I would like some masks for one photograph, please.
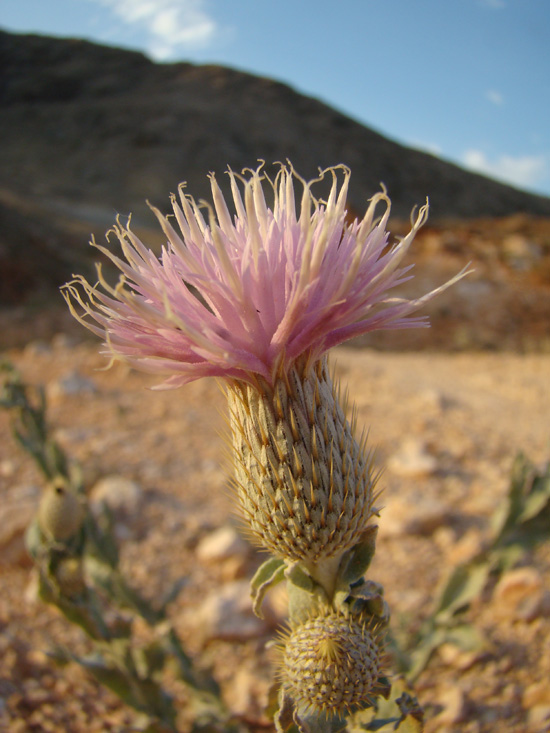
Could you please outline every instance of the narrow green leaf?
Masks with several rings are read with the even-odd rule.
[[[314,592],[316,584],[312,578],[297,564],[287,567],[284,574],[292,584],[305,591],[310,593]]]
[[[475,598],[479,596],[486,584],[492,565],[490,561],[483,559],[479,559],[471,562],[457,566],[451,573],[438,595],[435,605],[434,617],[437,623],[446,623],[453,615],[467,606]]]
[[[104,660],[98,655],[84,657],[73,657],[73,659],[96,678],[99,682],[107,687],[111,690],[122,700],[127,704],[136,709],[143,709],[136,697],[131,683],[127,676],[117,669],[106,664]]]
[[[450,628],[447,632],[446,637],[443,643],[449,643],[455,645],[463,651],[476,651],[482,648],[486,642],[480,631],[470,624],[461,624]]]
[[[367,528],[363,533],[358,543],[349,551],[345,554],[340,566],[339,579],[339,589],[352,584],[359,580],[364,576],[374,557],[376,545],[376,539],[378,531],[378,526],[374,525]]]
[[[182,681],[195,690],[204,692],[214,696],[219,696],[220,692],[219,687],[214,679],[204,671],[196,669],[191,658],[187,653],[174,629],[170,626],[164,634],[162,640],[166,650],[170,653],[177,663],[179,675]]]
[[[443,644],[446,636],[444,629],[438,629],[426,635],[420,642],[419,642],[410,656],[410,667],[407,673],[407,677],[413,682],[426,667],[437,648]]]
[[[510,477],[510,483],[506,499],[502,502],[493,515],[491,522],[495,538],[495,544],[499,543],[502,537],[510,527],[516,525],[522,511],[526,483],[533,471],[533,466],[523,453],[519,453],[516,457],[513,464]]]
[[[270,588],[273,587],[284,579],[285,561],[278,558],[270,558],[259,567],[251,581],[251,595],[253,602],[253,611],[259,618],[263,618],[261,607],[265,595]]]
[[[187,578],[181,578],[177,580],[163,597],[159,605],[159,610],[164,617],[167,613],[168,606],[176,600],[185,586],[186,586],[188,582]]]
[[[34,518],[29,525],[25,533],[25,546],[29,554],[35,562],[38,561],[43,545],[43,538],[37,518]]]
[[[395,726],[399,724],[401,717],[393,717],[389,718],[377,718],[373,720],[367,724],[364,723],[360,725],[364,730],[371,731],[380,731],[387,727],[388,732],[390,730],[396,730]]]
[[[518,518],[518,522],[523,523],[536,517],[547,508],[550,503],[550,481],[544,482],[542,480],[535,483],[531,492],[526,498],[521,514]]]

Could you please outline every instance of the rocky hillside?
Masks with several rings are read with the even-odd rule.
[[[144,200],[166,208],[169,194],[183,178],[197,197],[208,196],[207,171],[254,166],[260,157],[268,161],[291,159],[299,172],[310,178],[320,167],[345,162],[353,170],[349,207],[359,212],[383,180],[392,196],[395,217],[408,217],[411,207],[430,196],[433,221],[445,218],[499,217],[520,212],[536,216],[550,216],[550,199],[534,196],[467,172],[427,154],[398,145],[331,108],[280,83],[218,66],[197,66],[186,63],[156,65],[142,55],[80,41],[0,32],[0,105],[0,303],[14,303],[43,284],[58,286],[91,254],[87,244],[91,232],[101,239],[117,213],[133,213],[137,228],[153,224]]]

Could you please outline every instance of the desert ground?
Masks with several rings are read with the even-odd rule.
[[[49,422],[57,440],[83,467],[91,501],[108,487],[115,502],[124,573],[147,597],[154,598],[183,575],[186,587],[170,608],[170,618],[188,649],[220,682],[226,704],[253,730],[271,730],[263,709],[274,670],[266,646],[285,617],[284,594],[274,591],[268,599],[267,621],[254,618],[246,584],[264,556],[244,538],[227,480],[225,398],[215,380],[202,380],[175,391],[153,391],[154,378],[118,365],[107,371],[97,343],[61,334],[4,352],[30,385],[44,384],[49,404]],[[382,468],[378,550],[368,576],[383,584],[395,624],[414,632],[428,612],[438,584],[452,567],[477,553],[490,533],[490,517],[506,495],[512,463],[519,450],[541,467],[550,455],[549,354],[392,352],[342,347],[331,352],[336,374],[357,406],[357,429],[368,429],[378,468]],[[60,670],[47,659],[50,648],[61,645],[79,653],[87,648],[81,633],[36,598],[36,580],[21,537],[41,495],[41,476],[12,438],[7,413],[0,413],[0,550],[0,727],[7,731],[132,731],[133,714],[75,665]],[[550,541],[525,554],[518,566],[489,586],[471,608],[467,619],[484,637],[483,649],[469,654],[449,645],[441,647],[417,681],[414,689],[425,710],[427,732],[488,732],[542,733],[550,729]],[[186,692],[183,686],[173,688],[185,729]]]

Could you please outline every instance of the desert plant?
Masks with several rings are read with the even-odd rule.
[[[96,512],[89,509],[80,467],[70,459],[51,435],[47,420],[45,395],[43,389],[31,390],[8,362],[1,366],[0,406],[12,412],[14,437],[32,457],[46,480],[35,518],[26,532],[26,544],[37,568],[39,598],[58,608],[68,621],[80,627],[91,641],[92,651],[86,655],[76,655],[63,648],[52,650],[49,655],[59,664],[76,662],[140,714],[135,725],[150,733],[167,733],[177,730],[177,711],[170,696],[163,687],[162,676],[169,667],[187,687],[194,724],[193,731],[224,731],[236,733],[242,729],[223,704],[215,680],[195,664],[185,649],[168,617],[168,608],[183,586],[178,582],[154,605],[127,582],[120,568],[114,518],[105,503]],[[133,630],[138,617],[150,628],[148,641],[139,641]]]
[[[94,243],[123,273],[117,287],[110,286],[99,271],[99,284],[93,287],[80,275],[63,289],[74,317],[104,340],[113,357],[164,378],[163,388],[174,388],[207,375],[223,379],[228,403],[235,491],[251,536],[272,555],[251,582],[255,609],[260,614],[262,597],[270,586],[285,579],[289,593],[289,630],[280,637],[279,692],[273,715],[277,731],[337,731],[346,729],[349,716],[364,709],[375,713],[379,698],[391,694],[384,666],[385,632],[390,614],[381,587],[364,578],[376,546],[376,475],[365,438],[356,438],[353,415],[351,421],[326,362],[327,351],[347,339],[376,329],[426,326],[426,318],[410,316],[434,296],[464,275],[464,271],[437,290],[412,301],[388,296],[388,292],[411,276],[401,262],[427,216],[427,204],[412,219],[411,231],[393,246],[388,243],[389,198],[384,190],[373,197],[362,220],[347,221],[346,202],[350,173],[343,165],[320,173],[333,179],[327,201],[317,200],[312,193],[313,183],[302,180],[291,166],[281,165],[273,182],[261,168],[238,175],[229,170],[234,212],[230,211],[215,178],[211,175],[212,201],[205,220],[198,204],[180,188],[180,198],[172,197],[173,219],[153,208],[168,242],[159,258],[140,241],[129,226],[118,221],[113,229],[125,259]],[[393,724],[397,728],[420,720],[419,708],[402,693]],[[296,204],[295,181],[302,186],[299,209]],[[386,207],[379,221],[374,218],[378,203]],[[368,721],[371,731],[391,723]],[[266,187],[274,204],[270,207],[265,196]]]
[[[513,460],[508,491],[505,500],[499,504],[490,520],[490,534],[482,549],[469,560],[454,567],[443,580],[435,596],[432,609],[414,638],[400,638],[394,648],[400,669],[413,682],[427,665],[433,653],[445,643],[451,643],[468,652],[482,648],[484,639],[468,619],[467,613],[473,601],[480,597],[489,582],[496,582],[502,573],[514,566],[528,551],[541,542],[547,542],[550,536],[550,463],[539,468],[521,452]]]

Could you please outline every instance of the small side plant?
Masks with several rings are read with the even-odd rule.
[[[530,549],[550,539],[550,462],[539,468],[523,454],[519,453],[513,461],[508,491],[505,500],[497,507],[490,521],[490,533],[484,547],[471,559],[454,567],[442,583],[435,597],[432,610],[414,638],[405,633],[394,640],[393,648],[400,670],[412,683],[425,668],[434,652],[443,644],[450,643],[466,651],[474,651],[482,648],[484,641],[479,632],[467,619],[467,613],[473,601],[479,598],[489,583],[496,582],[502,574],[517,564]]]
[[[177,712],[174,702],[163,686],[163,679],[168,670],[186,685],[193,721],[192,733],[238,732],[245,730],[231,715],[223,703],[215,680],[196,665],[186,651],[168,616],[168,608],[183,586],[179,582],[159,601],[153,604],[127,582],[119,566],[119,551],[115,537],[114,517],[104,503],[96,513],[88,507],[81,469],[65,453],[51,436],[46,417],[46,402],[43,390],[31,391],[11,365],[4,363],[0,366],[3,379],[0,385],[0,406],[13,412],[13,430],[16,440],[32,457],[43,475],[45,484],[35,517],[26,534],[26,544],[38,572],[38,593],[43,602],[56,606],[69,622],[80,627],[91,642],[92,651],[84,656],[75,655],[68,649],[57,648],[50,653],[57,664],[77,663],[137,712],[136,728],[151,733],[172,733],[177,730]],[[150,632],[136,636],[135,629],[137,618]]]

